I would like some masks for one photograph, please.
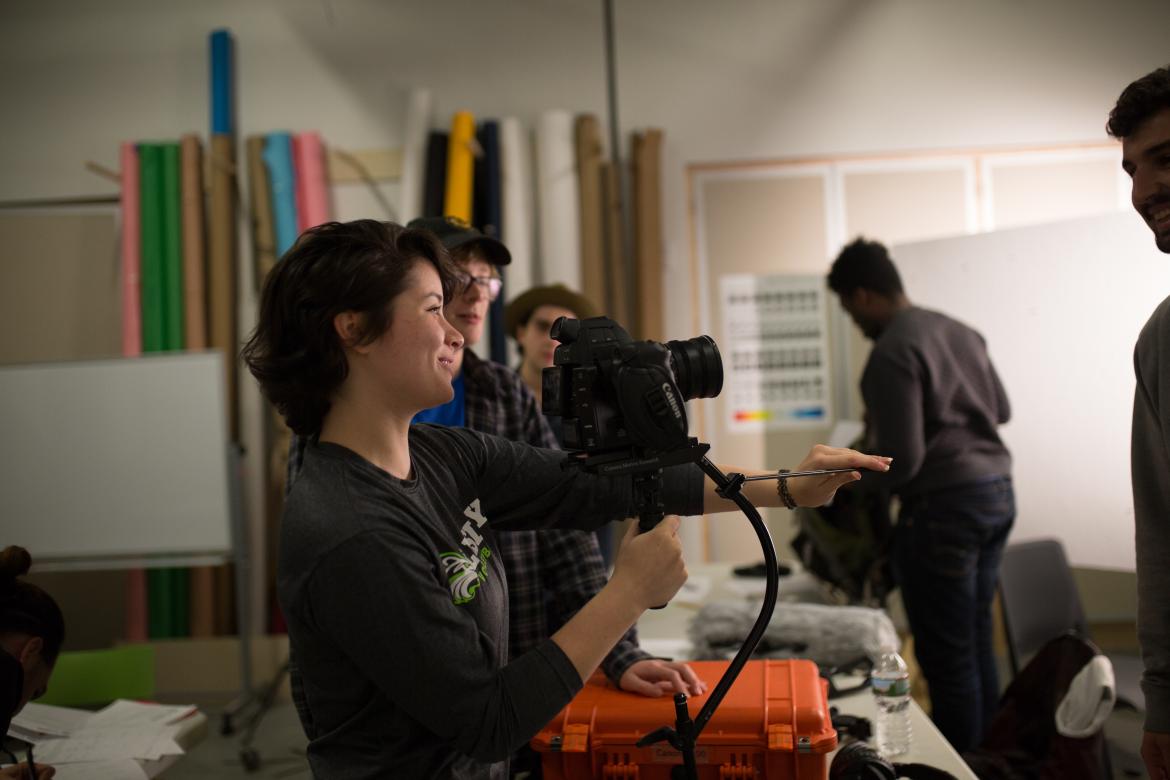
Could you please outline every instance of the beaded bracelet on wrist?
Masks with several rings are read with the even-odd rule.
[[[794,510],[797,505],[790,492],[788,487],[787,480],[783,475],[789,472],[791,469],[779,469],[777,474],[781,475],[777,481],[777,491],[785,507],[790,510]]]

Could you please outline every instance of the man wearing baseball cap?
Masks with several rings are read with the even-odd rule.
[[[479,390],[495,392],[484,373],[492,371],[495,365],[479,359],[467,346],[478,343],[483,336],[489,307],[501,292],[502,282],[498,269],[511,263],[510,251],[500,242],[455,217],[427,217],[411,220],[407,228],[427,230],[435,234],[447,249],[452,259],[463,275],[452,296],[444,305],[444,316],[464,337],[466,346],[455,355],[454,397],[447,403],[417,414],[413,422],[426,422],[459,427],[477,427],[467,423],[468,407],[493,401],[494,395],[476,392],[467,398],[468,377],[473,385],[479,380],[485,383]]]
[[[488,307],[499,296],[501,284],[497,268],[511,263],[511,255],[501,242],[452,217],[414,219],[406,227],[430,230],[441,240],[464,277],[444,306],[444,316],[465,337],[465,347],[456,354],[455,397],[448,403],[417,415],[413,421],[464,427],[545,448],[560,447],[533,391],[515,370],[480,358],[466,346],[478,342],[483,333]],[[515,659],[548,638],[604,586],[607,578],[602,554],[596,535],[582,531],[551,529],[495,532],[508,580],[510,618],[509,655]],[[706,690],[706,686],[685,663],[654,659],[639,647],[633,627],[601,663],[606,675],[623,689],[654,697],[675,690],[695,695]],[[592,316],[593,310],[584,299],[562,287],[551,295],[539,296],[540,303],[524,319],[529,323],[539,316]],[[522,751],[513,761],[512,772],[536,768],[538,757]],[[510,313],[505,312],[506,332],[516,333]],[[539,393],[539,368],[535,380]]]

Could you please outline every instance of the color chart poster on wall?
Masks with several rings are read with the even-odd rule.
[[[719,280],[723,316],[725,389],[728,430],[736,433],[826,426],[831,420],[827,346],[827,315],[824,277],[784,275],[724,275]]]

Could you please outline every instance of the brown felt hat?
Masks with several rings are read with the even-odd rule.
[[[531,288],[515,298],[504,309],[504,323],[506,334],[514,337],[517,328],[522,322],[526,322],[534,310],[543,305],[552,305],[567,309],[575,313],[579,320],[597,316],[596,309],[592,303],[582,295],[561,284],[555,284]]]

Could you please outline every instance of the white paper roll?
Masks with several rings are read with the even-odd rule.
[[[541,115],[537,130],[537,178],[540,260],[539,280],[543,284],[561,283],[575,290],[581,290],[579,197],[575,154],[574,117],[569,111],[548,111]]]
[[[509,300],[535,285],[533,249],[535,230],[530,137],[517,118],[508,117],[500,120],[500,139],[502,206],[502,239],[510,250],[512,261],[505,271],[507,282]]]
[[[423,196],[423,179],[426,161],[427,138],[432,116],[432,100],[430,90],[415,88],[407,96],[402,141],[402,158],[398,218],[402,224],[421,216]]]

